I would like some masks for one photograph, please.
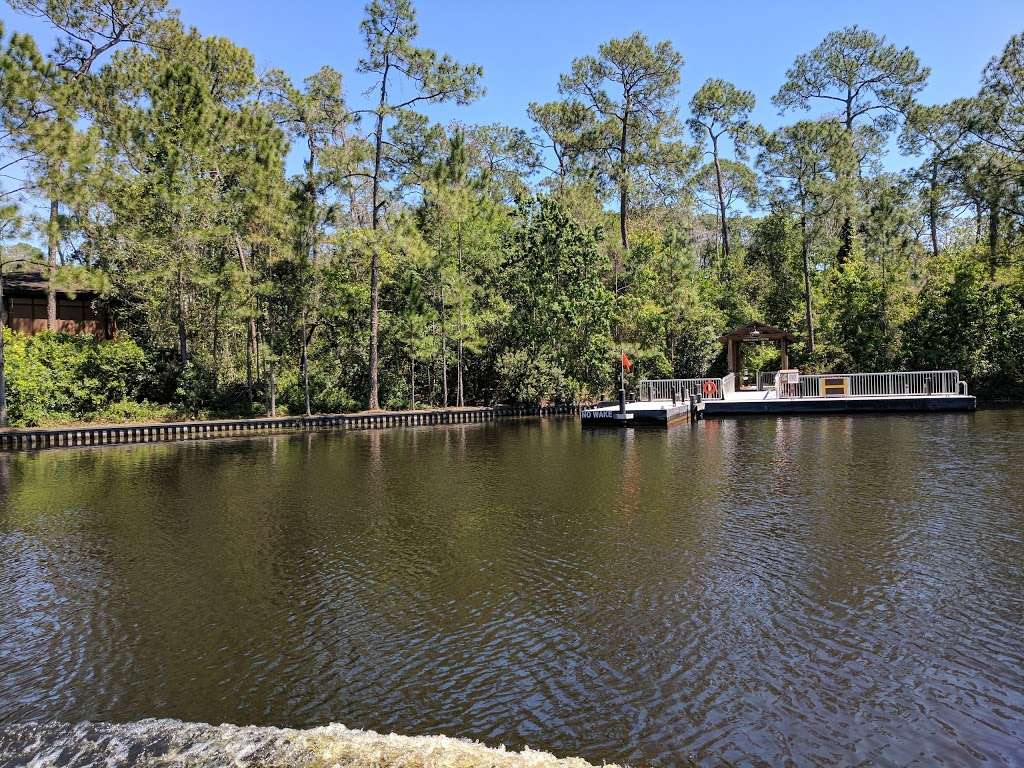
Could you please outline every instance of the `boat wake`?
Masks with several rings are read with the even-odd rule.
[[[467,768],[484,765],[490,768],[591,768],[589,763],[579,758],[558,759],[548,753],[530,750],[514,752],[444,736],[416,736],[383,735],[372,731],[353,730],[337,724],[303,730],[269,727],[202,724],[168,719],[148,719],[122,724],[96,723],[31,723],[0,726],[0,765],[39,768],[102,766],[113,768],[124,766],[210,768],[226,766],[241,768],[315,768],[334,766],[345,768]]]

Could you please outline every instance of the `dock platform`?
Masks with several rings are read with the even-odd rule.
[[[692,412],[688,400],[673,404],[669,401],[640,401],[627,403],[625,413],[621,413],[618,404],[603,405],[582,409],[580,413],[583,427],[666,427],[688,422],[697,416],[697,412]],[[698,404],[697,409],[703,408]]]
[[[968,394],[967,385],[956,370],[822,374],[801,374],[792,370],[757,375],[757,387],[738,387],[735,375],[687,379],[641,380],[638,387],[638,400],[627,405],[627,414],[619,414],[615,405],[591,409],[592,413],[583,417],[597,423],[631,422],[665,425],[675,423],[674,415],[661,414],[661,410],[675,407],[672,401],[679,400],[686,409],[690,395],[695,397],[690,418],[714,418],[753,415],[845,414],[911,412],[968,412],[977,409],[976,398]]]
[[[835,397],[803,397],[777,398],[774,391],[739,391],[731,393],[722,399],[711,399],[704,401],[704,418],[710,418],[757,414],[768,415],[831,414],[909,412],[955,412],[972,411],[976,409],[976,398],[970,395],[950,394],[903,394]]]

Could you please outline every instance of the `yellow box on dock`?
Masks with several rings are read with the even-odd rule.
[[[825,397],[844,397],[849,395],[850,385],[850,381],[849,377],[841,376],[825,376],[820,379],[820,396]]]

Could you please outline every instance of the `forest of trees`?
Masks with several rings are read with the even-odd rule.
[[[523,104],[533,128],[430,120],[431,104],[469,105],[484,92],[483,69],[420,46],[412,0],[371,0],[364,11],[361,51],[341,52],[373,86],[352,93],[338,70],[326,65],[298,83],[278,69],[259,73],[248,50],[186,26],[164,0],[8,0],[15,12],[48,21],[58,42],[46,52],[29,36],[0,28],[0,270],[41,269],[50,276],[50,324],[56,322],[54,291],[64,284],[93,285],[115,313],[119,338],[107,345],[51,334],[28,338],[5,331],[7,407],[15,425],[132,411],[132,404],[149,403],[184,413],[296,413],[592,398],[614,389],[620,349],[634,358],[636,377],[692,376],[724,370],[719,334],[752,320],[791,330],[802,340],[790,350],[796,366],[813,371],[957,368],[983,398],[1020,398],[1024,382],[1024,35],[1012,36],[979,75],[979,90],[945,105],[918,102],[930,70],[912,51],[858,26],[837,30],[794,59],[774,94],[757,94],[722,79],[709,79],[682,105],[683,52],[637,32],[567,58],[555,102]],[[749,119],[758,99],[769,98],[787,124],[769,131]],[[763,344],[744,361],[749,370],[777,368],[776,351]],[[882,160],[897,151],[913,170],[891,173]]]

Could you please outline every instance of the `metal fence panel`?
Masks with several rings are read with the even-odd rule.
[[[911,395],[954,395],[960,393],[960,383],[958,371],[952,370],[944,371],[923,371],[806,375],[800,375],[799,397],[818,397],[823,395],[823,380],[844,380],[846,385],[845,394],[835,396],[866,397],[885,397]]]
[[[723,394],[725,387],[723,379],[715,377],[654,380],[642,380],[638,386],[638,397],[642,400],[671,400],[674,388],[679,397],[683,397],[685,392],[702,395],[706,399],[723,399]],[[709,382],[711,386],[706,386]]]
[[[787,386],[786,392],[777,394],[786,397],[823,397],[823,380],[835,380],[828,396],[877,397],[916,395],[956,395],[965,393],[965,387],[956,370],[926,371],[800,375],[798,384]],[[702,395],[705,399],[718,400],[724,399],[736,392],[736,375],[731,373],[724,377],[710,377],[656,380],[642,380],[637,388],[640,400],[670,400],[674,390],[680,398],[687,392]],[[759,372],[757,379],[758,391],[775,389],[776,372]]]

